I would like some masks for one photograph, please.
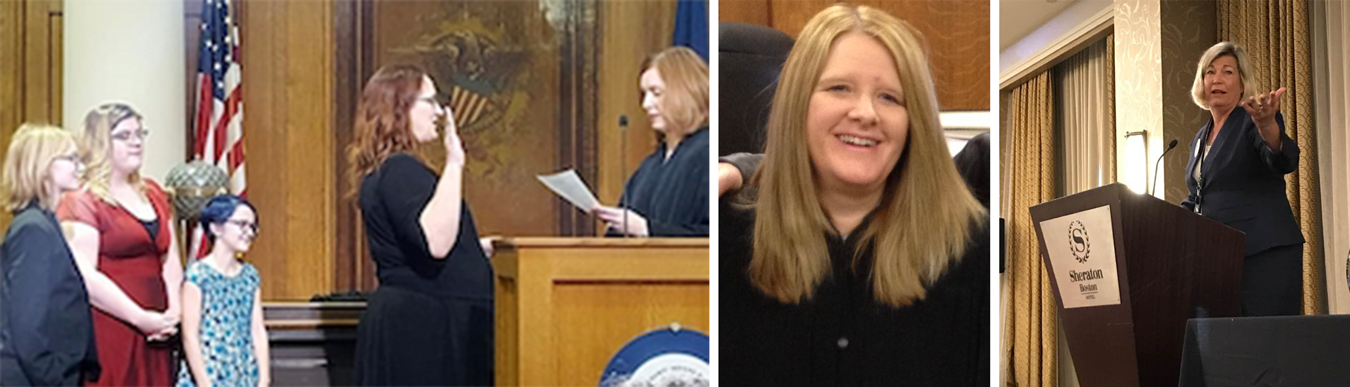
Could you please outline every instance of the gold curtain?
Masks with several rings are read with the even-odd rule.
[[[1004,315],[1001,352],[1010,357],[1005,378],[1009,384],[1021,387],[1055,387],[1058,381],[1057,358],[1057,304],[1051,291],[1049,278],[1041,259],[1038,241],[1030,218],[1029,207],[1053,199],[1055,191],[1055,153],[1051,75],[1047,72],[1010,91],[1008,106],[1008,135],[1001,143],[1001,207],[1008,223],[1007,266],[1002,291],[1011,295],[1011,306]]]
[[[1309,0],[1265,0],[1261,1],[1217,1],[1218,35],[1219,40],[1236,42],[1246,48],[1252,60],[1254,77],[1260,92],[1265,93],[1283,86],[1288,89],[1281,102],[1281,112],[1285,118],[1287,134],[1297,142],[1301,151],[1298,170],[1286,177],[1289,202],[1306,240],[1303,261],[1303,307],[1305,315],[1325,313],[1321,230],[1317,146],[1313,121],[1311,34],[1311,13]]]
[[[1106,107],[1108,118],[1106,130],[1110,133],[1110,155],[1106,160],[1106,174],[1108,182],[1117,182],[1116,175],[1116,124],[1115,93],[1114,89],[1115,83],[1114,60],[1114,34],[1110,34],[1105,38],[1106,52],[1105,62],[1106,72],[1105,86],[1107,95],[1106,102]]]

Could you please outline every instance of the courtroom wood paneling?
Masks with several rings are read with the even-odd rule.
[[[598,384],[609,360],[626,344],[647,331],[631,328],[644,326],[648,331],[673,326],[709,333],[709,289],[707,283],[664,283],[620,282],[616,283],[561,283],[555,286],[552,296],[552,309],[557,347],[567,349],[568,355],[558,357],[558,381],[586,381],[590,384]],[[585,326],[589,329],[567,329]]]
[[[519,238],[497,243],[498,256],[493,259],[496,295],[496,368],[498,385],[596,385],[608,361],[622,346],[643,333],[675,324],[708,333],[710,325],[708,240],[687,238]]]
[[[49,57],[47,79],[47,87],[49,91],[47,102],[47,121],[57,125],[62,125],[63,109],[63,59],[64,55],[63,34],[63,23],[62,2],[50,1],[51,8],[47,16],[48,26],[47,32],[49,47],[47,53]]]
[[[195,146],[195,124],[198,111],[199,78],[198,69],[198,63],[200,56],[200,45],[203,1],[197,0],[184,0],[184,18],[185,48],[184,52],[187,58],[184,63],[186,80],[184,93],[186,112],[183,124],[187,134],[184,144],[185,159],[190,160]],[[237,21],[241,10],[240,3],[231,3],[236,8],[232,11]]]
[[[55,97],[56,110],[60,108],[61,89],[52,89],[53,85],[52,78],[61,76],[61,62],[52,63],[52,51],[59,51],[60,46],[54,46],[51,28],[54,6],[59,6],[59,2],[42,0],[25,3],[25,30],[23,35],[24,55],[22,63],[25,72],[24,87],[25,99],[30,102],[25,104],[23,111],[26,116],[25,122],[36,122],[60,124],[61,118],[60,114],[53,114],[52,102]]]
[[[0,147],[0,156],[7,151],[7,145],[13,132],[25,117],[22,113],[24,101],[23,88],[24,70],[23,61],[23,9],[26,3],[18,2],[0,2],[0,142],[6,145]]]
[[[259,0],[248,2],[242,7],[240,21],[241,59],[244,70],[245,144],[248,154],[249,199],[259,209],[261,234],[247,258],[258,267],[263,279],[263,297],[268,300],[307,300],[313,295],[331,293],[336,270],[333,258],[336,234],[333,141],[333,4],[326,2],[282,2]]]
[[[936,91],[942,111],[982,111],[992,109],[989,99],[989,36],[990,4],[986,1],[954,0],[927,0],[905,1],[865,0],[846,2],[850,4],[864,5],[880,9],[908,22],[923,34],[929,44]],[[720,20],[738,21],[768,26],[784,32],[795,38],[814,15],[836,2],[827,0],[766,0],[766,5],[756,6],[756,2],[729,1],[721,3]],[[756,9],[764,16],[752,15]],[[729,6],[732,11],[729,15],[725,13]]]
[[[335,56],[334,129],[336,144],[333,149],[337,174],[336,179],[338,199],[336,203],[337,227],[336,273],[334,291],[349,291],[374,289],[376,284],[374,263],[369,259],[362,223],[354,194],[355,188],[347,178],[346,173],[349,167],[345,144],[351,144],[353,121],[360,91],[369,75],[362,73],[362,69],[369,67],[370,53],[361,42],[369,41],[370,29],[362,27],[369,24],[371,2],[344,0],[335,3]]]
[[[335,147],[332,130],[333,60],[333,8],[331,2],[287,2],[294,17],[286,24],[289,61],[287,70],[292,87],[287,88],[288,118],[285,129],[288,134],[288,182],[293,189],[286,197],[288,231],[293,232],[297,238],[290,241],[285,257],[288,270],[287,285],[297,287],[288,294],[307,298],[313,294],[329,292],[334,272],[332,263],[335,232],[335,175],[330,150]],[[322,32],[321,37],[308,36],[315,31]]]
[[[43,123],[61,125],[62,96],[62,2],[57,0],[33,0],[29,1],[0,1],[0,158],[4,157],[13,134],[22,123]],[[4,211],[0,216],[0,231],[7,227],[12,215]]]
[[[718,15],[719,21],[730,22],[736,22],[766,26],[773,26],[771,18],[772,13],[769,11],[771,4],[771,0],[723,0],[717,1]]]
[[[641,103],[638,81],[641,62],[647,57],[671,46],[677,1],[666,0],[662,1],[634,1],[605,2],[601,4],[602,37],[599,87],[600,91],[598,128],[600,175],[595,187],[597,198],[605,205],[616,205],[625,183],[646,156],[652,153],[657,145],[655,135]],[[626,133],[619,133],[618,124],[619,115],[627,115],[630,127]],[[620,165],[620,155],[625,152],[626,165]],[[597,229],[603,229],[603,223],[595,222]],[[624,136],[628,147],[623,149]]]

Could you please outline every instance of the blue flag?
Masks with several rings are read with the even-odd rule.
[[[709,32],[707,0],[682,0],[678,2],[673,39],[673,45],[688,47],[697,53],[706,63],[709,59]]]

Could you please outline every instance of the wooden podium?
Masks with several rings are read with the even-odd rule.
[[[495,379],[497,386],[597,386],[608,362],[627,342],[648,331],[674,324],[708,333],[710,325],[709,304],[709,240],[705,238],[509,238],[496,242],[494,255],[496,319]]]
[[[1059,312],[1077,375],[1082,386],[1177,386],[1187,319],[1202,313],[1210,317],[1233,317],[1239,314],[1239,295],[1245,236],[1240,232],[1155,197],[1133,193],[1123,184],[1112,184],[1030,207],[1052,289],[1060,305]],[[1114,255],[1114,275],[1108,267],[1104,276],[1118,283],[1119,302],[1083,307],[1066,307],[1066,298],[1075,303],[1098,289],[1085,284],[1101,276],[1094,270],[1084,271],[1080,265]],[[1103,216],[1109,212],[1109,226],[1094,227],[1091,212]],[[1072,258],[1054,263],[1050,254],[1071,254]],[[1072,281],[1071,294],[1062,294],[1061,283]],[[1042,229],[1044,225],[1069,225]]]

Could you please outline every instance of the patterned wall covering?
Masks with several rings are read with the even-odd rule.
[[[1160,149],[1166,143],[1161,140],[1162,114],[1162,58],[1160,36],[1161,7],[1158,0],[1117,0],[1115,4],[1114,26],[1115,30],[1115,59],[1116,139],[1122,147],[1125,133],[1142,130],[1149,130],[1149,156],[1157,156],[1153,149]],[[1123,151],[1117,151],[1117,180],[1129,181],[1125,175],[1127,163],[1140,161]]]
[[[1166,154],[1157,181],[1162,197],[1169,202],[1180,203],[1186,196],[1184,172],[1187,161],[1186,148],[1192,137],[1209,118],[1209,113],[1194,104],[1190,95],[1196,62],[1205,49],[1215,43],[1214,4],[1210,2],[1139,0],[1121,0],[1116,2],[1115,19],[1117,138],[1120,142],[1127,132],[1148,130],[1147,174],[1149,185],[1153,184],[1156,159],[1172,139],[1178,140],[1177,148]],[[1129,162],[1140,163],[1124,152],[1117,152],[1118,173],[1124,173],[1123,167]]]
[[[1202,109],[1194,103],[1191,94],[1197,63],[1202,53],[1216,42],[1215,7],[1213,2],[1203,1],[1163,1],[1161,13],[1162,82],[1163,92],[1162,105],[1163,131],[1158,143],[1161,148],[1151,148],[1149,162],[1152,163],[1165,148],[1167,143],[1174,139],[1178,140],[1178,147],[1164,156],[1161,176],[1158,177],[1159,191],[1165,192],[1164,199],[1171,203],[1180,203],[1187,195],[1184,173],[1189,157],[1187,148],[1190,140],[1211,117],[1209,111]]]

